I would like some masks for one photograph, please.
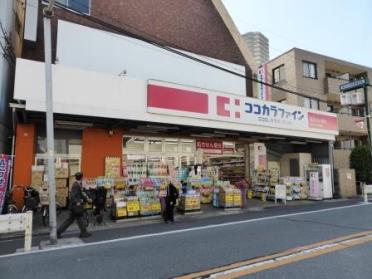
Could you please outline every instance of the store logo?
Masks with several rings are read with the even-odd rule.
[[[234,118],[240,118],[241,116],[240,110],[241,110],[240,104],[241,104],[240,100],[238,99],[233,99],[233,104],[230,103],[231,99],[228,97],[217,96],[217,115],[227,117],[231,117],[232,114],[236,117]]]

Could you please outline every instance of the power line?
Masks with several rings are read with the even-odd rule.
[[[199,63],[203,64],[237,76],[275,89],[306,98],[310,98],[316,100],[320,102],[327,103],[327,101],[324,101],[318,98],[309,96],[295,91],[284,88],[265,82],[244,75],[214,64],[186,54],[178,50],[172,48],[167,45],[162,44],[164,43],[159,43],[147,38],[129,31],[117,26],[106,22],[98,18],[86,14],[82,12],[77,11],[73,11],[66,6],[56,2],[56,6],[68,12],[68,13],[77,14],[85,18],[90,21],[108,29],[113,30],[117,33],[125,35],[139,40],[163,49]],[[89,8],[88,6],[82,4],[75,1],[76,0],[70,0],[73,2],[80,6],[80,7]],[[132,29],[140,33],[143,33],[151,37],[151,35],[144,33],[146,32],[136,30],[133,26],[128,26]],[[160,40],[159,38],[155,38],[155,40]],[[98,15],[102,13],[97,12]],[[317,94],[323,94],[322,92]],[[93,8],[92,10],[96,12]],[[122,25],[126,24],[120,23]]]

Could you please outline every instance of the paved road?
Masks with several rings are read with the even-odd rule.
[[[95,233],[95,237],[87,245],[76,248],[17,256],[0,258],[0,278],[79,278],[83,276],[87,278],[169,278],[187,273],[203,270],[261,256],[280,252],[288,249],[363,231],[372,229],[372,205],[365,205],[289,216],[300,210],[313,210],[338,205],[334,203],[324,203],[317,207],[311,206],[300,208],[275,208],[277,214],[288,214],[283,217],[268,217],[274,214],[270,210],[256,213],[228,216],[197,220],[192,218],[184,220],[178,224],[170,225],[159,224],[137,228],[128,228],[124,230],[114,230]],[[344,278],[345,273],[336,267],[338,262],[347,261],[344,253],[349,252],[361,262],[372,253],[365,248],[368,244],[279,268],[257,274],[253,278]],[[0,241],[0,250],[10,249],[17,241],[6,243]],[[309,270],[307,277],[302,276],[302,272],[297,270],[303,266]],[[326,265],[322,257],[333,260],[334,264]],[[369,270],[364,269],[360,277],[347,277],[350,278],[372,278],[362,274]],[[320,265],[317,271],[313,271],[312,266]],[[112,241],[117,237],[127,237],[123,239]],[[296,268],[298,276],[287,275],[294,274]],[[328,277],[322,276],[322,269]],[[102,241],[99,243],[91,243],[95,241]],[[263,218],[257,220],[251,218]]]
[[[311,279],[315,278],[328,279],[367,279],[372,278],[372,267],[371,263],[372,255],[372,243],[354,247],[312,259],[299,262],[249,276],[241,278],[254,279],[285,279],[292,278]]]

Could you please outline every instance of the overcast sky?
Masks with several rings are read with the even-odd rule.
[[[269,38],[270,44],[270,59],[274,58],[280,54],[294,47],[301,48],[359,64],[372,67],[372,0],[250,0],[222,0],[241,33],[252,31],[259,31]]]

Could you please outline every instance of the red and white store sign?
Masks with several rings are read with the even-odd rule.
[[[203,153],[212,154],[222,154],[223,152],[223,143],[222,141],[210,140],[204,140],[197,139],[196,142],[196,147],[197,149],[201,149],[205,152]]]
[[[307,109],[302,107],[294,106],[252,98],[235,95],[226,94],[218,92],[196,88],[192,88],[158,81],[149,81],[148,85],[147,100],[147,111],[151,113],[198,118],[206,120],[220,121],[251,125],[264,126],[294,130],[309,131],[329,130],[337,132],[338,130],[337,116],[335,114]]]

